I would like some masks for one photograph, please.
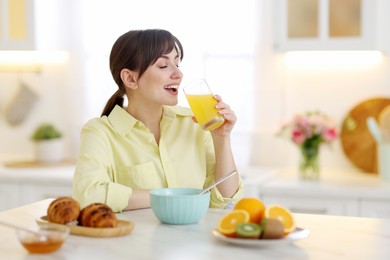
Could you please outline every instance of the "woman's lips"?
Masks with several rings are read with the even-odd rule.
[[[178,86],[176,85],[172,85],[174,86],[165,86],[164,89],[170,93],[172,95],[178,95]]]

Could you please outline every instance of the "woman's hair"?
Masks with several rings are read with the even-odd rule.
[[[115,81],[118,86],[118,90],[113,94],[107,102],[102,112],[101,116],[108,116],[109,114],[116,105],[123,106],[125,91],[125,86],[120,75],[123,68],[139,72],[138,80],[140,78],[150,65],[154,64],[163,54],[169,54],[174,48],[177,52],[181,61],[183,58],[183,48],[179,40],[168,31],[159,29],[149,29],[147,30],[133,30],[124,34],[117,39],[112,48],[110,55],[110,70]]]

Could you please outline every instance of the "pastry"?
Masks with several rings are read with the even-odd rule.
[[[78,219],[79,225],[89,227],[105,228],[108,227],[115,227],[118,225],[118,221],[115,214],[114,213],[110,207],[105,204],[101,203],[92,203],[81,210],[80,214]]]
[[[51,222],[62,224],[66,224],[77,220],[80,213],[80,206],[78,202],[71,197],[60,197],[51,202],[47,210],[47,220]]]

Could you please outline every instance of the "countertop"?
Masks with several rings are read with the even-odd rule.
[[[116,215],[120,219],[126,219],[135,223],[135,227],[131,234],[125,236],[113,238],[94,238],[71,235],[59,250],[50,254],[33,256],[28,254],[17,240],[14,230],[0,225],[0,259],[121,259],[214,259],[344,259],[390,259],[390,219],[383,219],[331,216],[304,214],[294,214],[298,226],[308,229],[311,233],[308,238],[292,243],[276,245],[269,247],[246,247],[228,244],[215,238],[212,234],[212,230],[216,228],[218,221],[227,210],[210,209],[205,217],[197,224],[176,226],[161,224],[155,217],[150,209],[123,212]],[[14,224],[26,227],[32,227],[36,226],[35,220],[45,214],[51,199],[47,199],[11,210],[0,212],[0,221],[10,221]]]
[[[378,175],[370,173],[366,173],[358,171],[323,168],[320,173],[320,177],[319,181],[305,180],[300,179],[297,172],[292,169],[284,169],[279,171],[278,174],[264,182],[260,182],[256,183],[259,188],[260,186],[262,191],[268,194],[277,194],[281,196],[287,196],[299,190],[302,196],[324,196],[329,197],[358,199],[362,198],[381,199],[390,199],[390,182],[382,180]],[[251,182],[246,185],[253,185]]]
[[[74,164],[69,164],[67,165],[54,166],[49,165],[45,167],[7,167],[3,165],[0,165],[0,179],[2,183],[56,183],[67,184],[72,185],[73,177],[75,166]]]

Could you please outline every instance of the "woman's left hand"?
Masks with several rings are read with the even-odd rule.
[[[214,95],[214,99],[218,101],[216,105],[216,107],[219,112],[219,114],[221,114],[225,120],[225,121],[220,127],[210,132],[214,135],[224,136],[228,136],[232,130],[237,120],[237,118],[235,114],[230,108],[230,106],[223,102],[221,97],[218,95]]]

